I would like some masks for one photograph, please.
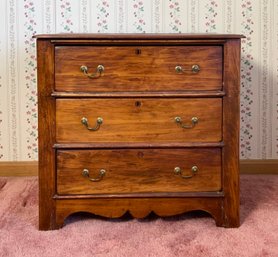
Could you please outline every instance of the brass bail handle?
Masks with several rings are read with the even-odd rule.
[[[176,175],[180,175],[183,179],[188,179],[193,177],[198,171],[199,170],[197,166],[192,166],[191,171],[192,175],[183,175],[182,173],[182,169],[180,167],[176,167],[174,168],[174,172]]]
[[[186,69],[179,65],[178,64],[175,68],[176,73],[181,74],[181,73],[185,73],[187,71],[191,71],[193,73],[198,73],[200,70],[200,66],[197,64],[193,64],[195,65],[192,65],[191,69]]]
[[[82,174],[82,176],[87,178],[91,181],[93,182],[97,182],[102,180],[106,172],[106,170],[105,169],[101,169],[100,168],[99,173],[98,177],[94,178],[91,178],[90,175],[90,171],[87,169],[83,169]]]
[[[101,75],[104,71],[105,70],[104,66],[100,64],[100,65],[97,66],[95,73],[93,73],[89,74],[88,71],[88,67],[84,65],[81,66],[80,69],[84,74],[85,75],[89,78],[91,78],[91,79],[100,77]]]
[[[194,128],[196,124],[197,124],[199,120],[198,117],[192,117],[191,122],[191,124],[183,124],[182,118],[178,116],[176,117],[175,118],[175,122],[181,127],[185,129],[187,129]]]
[[[98,117],[96,121],[96,125],[94,127],[90,127],[88,121],[89,120],[85,117],[84,116],[81,120],[81,122],[88,130],[92,131],[96,131],[101,127],[99,126],[103,123],[103,119],[102,117]]]

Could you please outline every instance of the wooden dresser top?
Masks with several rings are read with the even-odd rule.
[[[210,40],[225,39],[237,39],[246,37],[240,34],[225,34],[209,33],[211,34],[206,33],[202,34],[194,33],[177,34],[177,33],[168,34],[164,33],[158,33],[154,34],[150,33],[138,34],[133,34],[129,33],[123,34],[109,34],[97,33],[99,34],[93,33],[61,33],[59,34],[41,34],[33,36],[39,39],[64,39],[62,40],[69,39],[107,39],[105,40],[113,39],[140,40],[181,40],[204,39]]]

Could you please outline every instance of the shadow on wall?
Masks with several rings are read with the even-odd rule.
[[[277,114],[278,96],[278,92],[274,92],[278,87],[278,72],[272,64],[267,62],[267,59],[263,58],[260,62],[256,60],[252,52],[249,52],[249,44],[252,43],[245,40],[247,39],[242,39],[241,74],[240,122],[240,159],[278,159],[278,119]]]

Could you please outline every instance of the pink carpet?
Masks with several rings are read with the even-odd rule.
[[[241,227],[237,229],[227,229],[216,227],[213,219],[206,214],[196,212],[169,218],[159,218],[154,215],[142,220],[138,220],[127,217],[120,219],[108,219],[87,215],[74,215],[68,218],[65,227],[59,230],[43,232],[38,231],[38,187],[37,178],[33,177],[23,178],[0,178],[0,256],[11,256],[46,257],[51,256],[60,257],[65,256],[69,257],[98,256],[142,257],[153,256],[163,257],[170,256],[199,257],[204,256],[208,257],[213,256],[235,256],[239,257],[250,256],[254,257],[259,256],[278,256],[278,176],[272,175],[241,175]]]

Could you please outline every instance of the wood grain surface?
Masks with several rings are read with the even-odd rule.
[[[241,40],[230,40],[225,44],[224,57],[226,60],[224,67],[224,81],[226,94],[223,98],[223,140],[229,144],[223,150],[223,185],[226,196],[224,199],[223,209],[226,227],[238,227],[240,224],[240,220],[239,207],[240,203],[239,194],[240,190],[239,177],[239,152],[240,110],[240,58]]]
[[[175,149],[167,150],[161,149],[103,150],[60,150],[57,154],[57,194],[105,194],[155,192],[216,191],[221,191],[221,150],[216,147],[211,149]],[[90,181],[87,177],[82,176],[82,169],[88,169],[92,178],[98,177],[100,169],[105,169],[106,172],[102,180],[95,182]],[[191,168],[196,165],[199,169],[192,178],[184,178],[174,173],[174,167],[180,167],[184,176],[188,176],[192,175]]]
[[[119,198],[107,199],[77,199],[57,200],[56,209],[57,207],[56,219],[57,229],[63,226],[66,217],[73,213],[82,211],[110,218],[118,218],[122,216],[128,211],[134,218],[143,218],[147,216],[152,212],[160,216],[165,217],[173,215],[181,214],[185,212],[197,210],[202,210],[210,214],[215,220],[217,226],[223,226],[222,205],[222,198],[196,197],[198,198],[169,198],[165,197],[157,198],[152,198],[125,198],[117,199]]]
[[[137,218],[142,218],[153,212],[163,217],[193,210],[203,210],[208,212],[215,218],[217,226],[236,227],[240,226],[239,213],[239,94],[240,70],[240,39],[243,35],[175,34],[118,35],[110,34],[58,34],[37,36],[38,70],[39,156],[39,229],[44,230],[60,228],[66,217],[72,213],[85,211],[108,217],[121,217],[126,211]],[[81,72],[80,65],[87,65],[89,73],[94,73],[98,64],[104,65],[105,69],[101,76],[91,79]],[[189,175],[192,165],[198,166],[199,170],[193,178],[185,179],[174,173],[174,167],[180,167],[184,175]],[[100,169],[106,169],[105,175],[100,182],[92,182],[82,175],[83,169],[89,169],[91,178],[97,177]],[[89,131],[81,122],[82,117],[88,118],[89,125],[94,128],[97,117],[103,117],[103,122],[97,131]],[[198,117],[199,121],[193,128],[187,129],[182,128],[174,121],[177,116],[181,117],[183,124],[190,125],[192,117]],[[200,72],[194,73],[190,70],[193,64],[200,65]],[[185,71],[179,74],[175,70],[175,66],[181,66]]]
[[[56,157],[55,155],[55,151],[52,147],[55,141],[55,100],[51,96],[54,86],[54,47],[48,40],[38,40],[37,52],[38,64],[38,118],[39,120],[38,125],[39,141],[38,139],[39,147],[39,230],[55,229],[56,227],[55,219],[56,209],[56,204],[52,197],[55,190],[55,173],[56,175],[55,162]]]
[[[57,99],[56,104],[57,111],[56,114],[56,134],[58,143],[71,142],[144,142],[148,143],[157,142],[208,142],[219,142],[222,138],[222,98],[210,98],[208,99]],[[82,117],[87,117],[91,127],[95,126],[97,117],[103,117],[103,123],[98,131],[89,131],[81,122]],[[199,120],[194,128],[186,129],[180,127],[175,121],[175,116],[180,116],[185,124],[191,124],[192,117],[196,116]]]
[[[231,34],[209,33],[150,33],[92,33],[57,33],[55,34],[39,34],[34,36],[34,38],[39,38],[51,40],[51,39],[55,39],[60,40],[58,39],[73,41],[77,42],[81,39],[84,39],[88,41],[98,41],[103,40],[101,41],[109,40],[110,43],[113,43],[113,41],[121,40],[125,40],[127,42],[142,40],[149,41],[155,40],[158,42],[164,42],[170,40],[176,40],[180,41],[183,40],[186,42],[194,39],[199,43],[205,43],[209,44],[212,41],[218,39],[226,40],[229,39],[237,39],[244,38],[244,35],[236,34]]]
[[[77,46],[56,46],[55,51],[55,89],[58,91],[105,92],[130,91],[157,91],[166,90],[173,91],[196,90],[220,90],[222,86],[222,47],[220,46],[163,46],[139,46]],[[92,79],[87,77],[79,68],[83,65],[88,66],[88,73],[95,73],[97,65],[102,65],[106,68],[101,76]],[[196,64],[200,66],[200,72],[194,74],[191,70],[191,66]],[[185,72],[178,74],[175,70],[175,66],[180,66],[185,69]]]

